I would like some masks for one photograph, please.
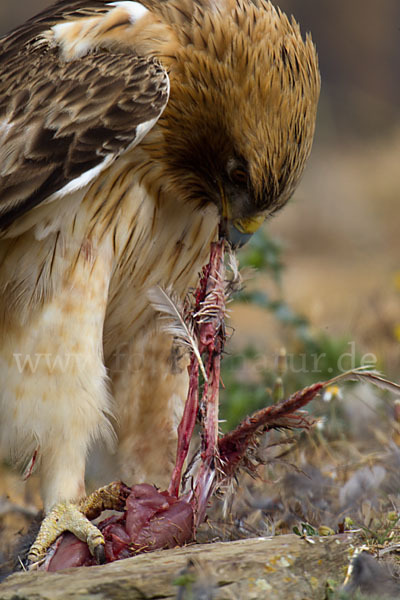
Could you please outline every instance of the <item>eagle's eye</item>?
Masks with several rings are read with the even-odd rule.
[[[234,183],[240,184],[242,185],[247,184],[248,175],[247,174],[243,169],[237,168],[231,172],[231,178]]]
[[[248,182],[248,173],[242,168],[237,167],[230,170],[229,175],[232,182],[238,185],[242,186],[246,186]]]

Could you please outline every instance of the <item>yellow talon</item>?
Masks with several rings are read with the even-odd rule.
[[[29,552],[28,556],[29,562],[33,565],[39,563],[45,558],[48,548],[54,543],[58,536],[66,531],[70,531],[79,539],[87,543],[91,554],[97,558],[99,552],[98,547],[105,544],[104,538],[98,528],[90,522],[77,505],[70,503],[60,503],[55,506],[43,521],[36,539]]]
[[[87,543],[91,553],[99,564],[105,562],[105,554],[104,550],[105,542],[102,533],[89,519],[93,519],[100,515],[103,510],[123,510],[129,489],[122,482],[115,482],[97,490],[82,500],[79,504],[69,503],[59,503],[53,508],[43,521],[36,539],[29,552],[28,557],[32,569],[38,566],[45,557],[48,549],[62,533],[68,531],[72,533],[79,539]]]

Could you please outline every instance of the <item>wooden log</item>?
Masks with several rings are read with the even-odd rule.
[[[326,598],[327,579],[342,583],[350,560],[351,550],[357,541],[349,534],[335,536],[312,538],[312,543],[295,535],[282,535],[270,538],[257,538],[231,542],[196,545],[142,555],[103,566],[65,570],[56,573],[34,572],[14,574],[0,585],[0,600],[156,600],[190,599],[247,600],[317,600]]]

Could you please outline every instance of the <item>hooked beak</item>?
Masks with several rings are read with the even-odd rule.
[[[228,223],[228,232],[229,240],[233,248],[239,248],[243,246],[259,228],[265,222],[265,216],[260,216],[248,218],[237,219]]]
[[[232,219],[230,207],[221,185],[220,187],[222,204],[221,235],[229,241],[233,248],[239,248],[243,246],[259,228],[265,222],[265,215],[261,215],[245,218]]]

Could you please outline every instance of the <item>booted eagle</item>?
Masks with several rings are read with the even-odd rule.
[[[0,439],[19,461],[36,462],[41,474],[41,490],[45,511],[79,501],[85,494],[85,462],[90,444],[98,438],[112,438],[112,418],[119,441],[119,474],[130,482],[148,481],[164,487],[169,478],[176,446],[176,429],[187,392],[187,373],[167,334],[159,332],[147,292],[155,286],[171,287],[182,299],[195,282],[212,244],[221,229],[234,245],[241,243],[271,215],[284,206],[296,187],[311,149],[320,84],[316,53],[310,38],[302,39],[298,25],[267,0],[154,0],[110,2],[105,0],[62,0],[0,40]],[[99,535],[92,547],[103,543]]]

